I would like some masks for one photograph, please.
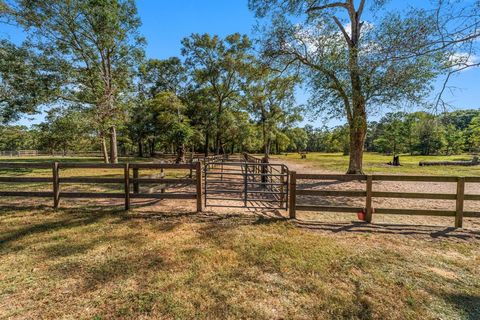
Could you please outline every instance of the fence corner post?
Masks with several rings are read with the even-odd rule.
[[[53,178],[52,183],[53,181],[53,193],[54,207],[56,210],[59,206],[60,194],[59,173],[59,166],[58,162],[54,162],[52,165],[52,170]]]
[[[460,176],[457,180],[457,184],[456,205],[455,224],[455,228],[462,228],[463,226],[463,218],[464,204],[465,182],[465,178]]]
[[[197,208],[197,212],[202,212],[203,208],[202,203],[202,164],[199,160],[197,163],[196,161],[196,192]]]
[[[127,210],[127,212],[130,208],[130,170],[129,163],[125,163],[124,172],[124,176],[125,196],[125,210]]]
[[[371,223],[372,221],[372,212],[373,214],[372,205],[372,195],[373,181],[373,177],[370,175],[367,176],[366,191],[366,222]]]
[[[289,204],[289,218],[292,219],[296,219],[296,171],[291,171],[290,174],[289,191],[290,195]]]

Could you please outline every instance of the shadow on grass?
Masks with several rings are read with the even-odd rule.
[[[326,231],[334,233],[339,233],[343,232],[350,233],[392,234],[395,235],[413,235],[427,236],[433,238],[449,238],[465,240],[480,240],[480,232],[476,231],[462,229],[458,229],[450,227],[446,228],[435,226],[416,225],[406,224],[370,224],[363,222],[327,223],[312,221],[306,221],[296,220],[295,223],[300,228],[311,230]]]
[[[4,249],[11,243],[19,240],[26,236],[44,233],[52,231],[57,231],[63,229],[73,228],[88,225],[94,223],[106,217],[114,214],[119,215],[123,215],[124,211],[94,207],[89,208],[82,208],[81,212],[77,209],[63,209],[58,211],[59,216],[52,221],[34,224],[0,235],[0,249]],[[29,207],[22,207],[19,211],[18,207],[2,207],[0,210],[0,214],[9,210],[13,210],[17,213],[24,211],[28,213]],[[40,206],[33,207],[38,210]],[[53,209],[49,209],[53,212]]]
[[[465,317],[465,319],[472,320],[476,320],[480,319],[480,295],[456,294],[449,294],[445,296],[446,301],[454,305],[457,309],[461,310]]]

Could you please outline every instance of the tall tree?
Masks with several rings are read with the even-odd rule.
[[[215,117],[215,148],[217,153],[220,153],[222,146],[222,135],[221,122],[225,109],[231,108],[235,101],[237,101],[240,93],[240,80],[244,72],[249,51],[251,48],[251,43],[247,36],[236,33],[228,36],[223,39],[217,36],[211,36],[208,34],[193,34],[188,38],[182,39],[182,53],[185,57],[185,63],[195,84],[199,87],[208,88],[213,95],[217,109]]]
[[[290,114],[296,112],[294,91],[297,78],[292,76],[287,77],[282,76],[271,69],[267,66],[257,61],[250,64],[248,75],[245,79],[243,91],[244,95],[243,104],[252,117],[260,126],[262,135],[264,159],[268,161],[270,151],[272,144],[275,140],[275,136],[278,132],[280,123],[285,121],[286,117]]]
[[[418,102],[423,99],[431,88],[431,83],[448,57],[445,52],[438,49],[431,53],[423,51],[418,54],[407,54],[419,52],[425,43],[429,43],[436,32],[436,13],[415,9],[403,14],[397,12],[389,13],[376,12],[377,20],[373,23],[362,20],[366,9],[372,11],[384,5],[385,1],[372,1],[368,7],[365,0],[330,1],[326,0],[250,0],[249,5],[258,17],[270,17],[272,22],[263,29],[263,54],[283,68],[290,67],[302,71],[310,86],[312,94],[311,103],[332,114],[346,117],[349,126],[350,142],[349,150],[350,158],[347,173],[352,174],[362,173],[363,151],[367,129],[367,114],[376,108],[387,105],[397,105],[405,101]]]
[[[51,69],[62,77],[63,84],[58,97],[64,101],[84,104],[92,107],[95,114],[95,124],[99,132],[106,160],[107,162],[105,137],[108,135],[110,139],[110,162],[118,162],[116,126],[124,120],[122,99],[125,99],[132,77],[133,68],[143,53],[143,40],[138,33],[140,20],[133,0],[47,0],[43,1],[27,0],[13,0],[4,3],[5,11],[29,33],[28,43],[51,61]]]
[[[54,74],[45,69],[45,60],[36,54],[26,46],[17,46],[5,40],[0,40],[0,122],[8,122],[17,120],[23,115],[29,115],[37,113],[40,105],[47,102],[54,95],[58,82],[58,77]]]

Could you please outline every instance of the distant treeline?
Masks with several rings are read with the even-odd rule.
[[[467,152],[480,152],[480,110],[461,110],[435,115],[425,112],[404,113],[404,112],[388,113],[378,121],[369,122],[365,146],[366,151],[389,154],[398,153],[404,153],[425,155],[446,154],[457,154]],[[334,152],[348,153],[349,147],[348,127],[344,125],[331,128],[315,129],[311,126],[304,127],[308,136],[307,151]]]
[[[480,151],[480,110],[461,110],[435,115],[425,112],[404,113],[404,112],[388,113],[378,121],[370,122],[366,140],[365,151],[389,154],[403,153],[427,155],[444,154],[474,153]],[[63,113],[59,110],[50,114],[43,123],[28,128],[24,126],[0,126],[0,150],[39,150],[45,152],[58,153],[100,151],[100,146],[95,134],[83,119],[81,115],[74,112]],[[309,125],[302,127],[285,128],[283,132],[277,134],[272,146],[272,153],[305,151],[314,152],[342,152],[347,154],[349,149],[348,127],[344,125],[331,128],[316,128]],[[231,146],[226,152],[262,152],[262,146],[259,129],[254,123],[250,123],[250,134],[244,136],[249,140]],[[127,126],[120,131],[119,138],[120,150],[122,154],[138,154],[138,146],[129,137]],[[156,146],[146,147],[148,151],[143,155],[149,155],[154,152],[173,152],[173,146],[158,140]],[[202,144],[190,146],[198,151],[202,151]]]

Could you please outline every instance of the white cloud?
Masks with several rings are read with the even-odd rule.
[[[459,70],[469,66],[472,65],[480,63],[480,57],[476,56],[477,55],[462,52],[458,52],[453,54],[449,57],[449,62],[450,62],[453,69]],[[468,69],[463,69],[466,70]]]

